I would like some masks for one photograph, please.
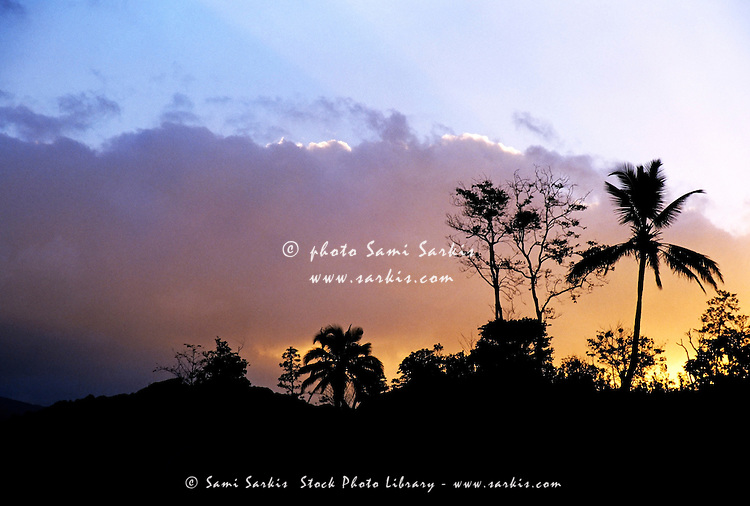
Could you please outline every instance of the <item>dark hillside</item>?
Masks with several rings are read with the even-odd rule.
[[[18,415],[42,409],[42,406],[27,403],[6,398],[0,397],[0,420],[4,420],[14,415]]]
[[[354,412],[339,413],[329,408],[312,406],[263,388],[243,388],[233,392],[192,389],[167,380],[133,394],[65,402],[2,422],[3,433],[10,439],[7,456],[13,467],[7,481],[31,493],[54,491],[58,497],[157,495],[174,499],[205,497],[214,500],[234,494],[248,499],[267,494],[280,500],[298,495],[342,494],[345,483],[351,494],[458,494],[468,498],[471,490],[454,491],[454,481],[481,481],[485,493],[489,483],[504,487],[490,489],[500,500],[512,495],[555,497],[599,494],[638,495],[649,489],[662,492],[705,489],[728,491],[739,486],[749,448],[744,409],[747,395],[736,392],[722,396],[681,393],[658,395],[582,393],[549,389],[523,392],[467,385],[393,391]],[[545,491],[525,489],[538,483],[559,482],[562,487]],[[350,490],[354,479],[365,488]]]

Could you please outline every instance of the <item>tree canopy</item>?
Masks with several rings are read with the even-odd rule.
[[[708,307],[701,318],[702,326],[688,333],[689,341],[695,354],[693,358],[689,358],[685,365],[685,370],[692,380],[693,384],[698,388],[714,385],[720,385],[750,379],[750,323],[747,316],[740,312],[739,300],[735,294],[720,289],[716,296],[708,301]]]
[[[524,177],[517,171],[512,179],[502,184],[496,184],[488,178],[476,182],[469,187],[463,186],[456,188],[453,204],[461,209],[460,213],[448,216],[447,224],[469,242],[474,254],[461,257],[462,263],[469,272],[476,272],[493,289],[495,320],[504,320],[503,301],[510,303],[526,288],[530,295],[535,318],[542,321],[554,316],[553,301],[566,293],[575,299],[582,289],[594,287],[600,271],[595,269],[575,278],[566,277],[571,262],[597,245],[593,242],[580,241],[582,228],[578,214],[586,209],[585,196],[578,196],[576,187],[567,177],[555,175],[550,168],[537,168],[532,177]],[[455,242],[462,239],[449,237]]]
[[[335,407],[356,407],[362,400],[383,390],[385,382],[382,362],[372,355],[372,343],[361,343],[363,328],[350,326],[345,332],[339,325],[329,325],[318,332],[312,341],[320,346],[308,351],[304,357],[300,373],[309,376],[302,382],[302,392],[310,390],[314,393],[329,395],[332,403]]]

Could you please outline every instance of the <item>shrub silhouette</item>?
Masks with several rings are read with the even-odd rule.
[[[471,359],[477,374],[504,380],[521,379],[537,381],[549,376],[553,369],[551,361],[553,351],[550,345],[551,338],[547,335],[545,323],[534,318],[525,318],[517,320],[492,320],[480,328],[480,338],[471,354]]]

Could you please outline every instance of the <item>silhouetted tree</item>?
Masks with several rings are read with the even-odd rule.
[[[401,386],[417,383],[426,383],[445,376],[445,361],[442,355],[443,346],[439,343],[434,345],[432,349],[424,348],[410,353],[407,357],[403,359],[398,368],[399,378],[394,380],[394,384]]]
[[[301,367],[301,356],[296,348],[291,346],[286,349],[282,355],[282,361],[279,365],[284,371],[282,375],[278,378],[279,381],[278,386],[284,389],[290,396],[299,397],[302,395],[301,386],[298,382],[301,375],[300,371]]]
[[[172,366],[159,366],[154,370],[169,372],[185,384],[190,385],[203,385],[207,384],[217,386],[240,385],[251,385],[246,377],[248,362],[240,356],[238,352],[233,352],[227,342],[216,337],[216,349],[200,352],[201,345],[185,344],[186,351],[176,353],[176,364]]]
[[[599,367],[592,363],[587,362],[576,356],[569,356],[562,359],[560,366],[555,370],[555,382],[561,384],[572,387],[578,390],[602,390],[609,385],[605,376],[605,372]]]
[[[204,351],[201,363],[201,370],[198,376],[198,383],[207,384],[214,386],[245,386],[250,385],[250,381],[246,377],[248,361],[240,356],[238,352],[233,352],[226,341],[216,337],[216,347],[214,350]]]
[[[528,286],[537,320],[542,321],[554,315],[551,303],[558,297],[567,293],[575,300],[581,288],[593,286],[592,278],[599,275],[601,270],[593,270],[574,279],[566,276],[565,265],[594,246],[592,242],[582,245],[579,241],[582,227],[576,215],[586,209],[584,198],[575,196],[575,187],[567,178],[555,176],[550,169],[537,169],[533,178],[524,178],[517,172],[512,180],[500,186],[487,179],[475,183],[470,188],[458,187],[453,203],[462,209],[462,215],[448,215],[447,224],[467,238],[471,253],[461,257],[461,261],[469,270],[477,272],[493,289],[495,301],[495,320],[503,320],[501,296],[508,300],[519,294],[524,286]]]
[[[445,375],[451,379],[460,379],[469,377],[475,372],[475,368],[469,357],[463,350],[456,353],[447,355],[443,357]]]
[[[309,350],[304,357],[300,373],[309,375],[302,383],[302,392],[312,387],[312,393],[328,394],[334,407],[356,407],[364,398],[376,394],[385,387],[383,364],[372,353],[371,343],[360,343],[363,333],[362,327],[350,327],[345,331],[339,326],[331,325],[320,330],[313,339],[313,343],[318,343],[320,347]]]
[[[596,361],[604,367],[606,380],[612,388],[621,387],[629,366],[632,349],[633,334],[620,327],[614,330],[598,331],[596,337],[587,339],[587,355],[596,359]],[[666,367],[666,359],[662,356],[664,349],[655,345],[653,339],[645,336],[640,336],[640,340],[638,361],[633,380],[633,387],[642,387],[646,384],[648,372],[655,367]]]
[[[723,280],[717,264],[709,258],[697,252],[661,241],[662,231],[672,225],[690,195],[704,191],[696,190],[686,193],[667,205],[665,201],[666,194],[665,179],[661,172],[662,162],[658,159],[653,161],[646,167],[627,164],[610,174],[619,180],[621,188],[605,182],[605,189],[613,199],[621,224],[630,226],[631,236],[628,241],[611,246],[597,247],[586,253],[569,271],[569,278],[572,282],[597,269],[609,269],[623,257],[634,256],[638,263],[637,303],[635,313],[634,336],[629,364],[621,386],[622,390],[629,390],[638,367],[643,291],[646,267],[650,267],[654,273],[657,286],[661,288],[660,268],[663,261],[674,273],[696,282],[704,290],[701,280],[717,289],[716,280]]]
[[[693,341],[693,332],[688,332],[689,341],[695,353],[695,357],[687,360],[684,368],[693,380],[696,387],[700,388],[711,385],[722,385],[732,382],[750,379],[750,324],[747,316],[740,313],[739,301],[736,295],[719,289],[717,296],[708,301],[708,308],[701,317],[702,327],[694,331],[697,335],[697,345]]]
[[[202,345],[184,344],[186,349],[175,354],[176,363],[172,366],[158,366],[154,371],[164,371],[173,375],[184,384],[189,385],[194,385],[199,379],[202,368],[202,355],[198,352]]]
[[[473,367],[468,358],[463,351],[453,354],[443,355],[443,346],[437,342],[432,349],[424,348],[410,353],[407,357],[403,359],[398,368],[400,376],[393,381],[395,386],[403,386],[416,384],[427,385],[441,379],[458,379],[470,376],[473,372]]]
[[[540,322],[555,315],[550,304],[558,297],[567,293],[575,300],[580,290],[594,286],[591,277],[599,275],[601,271],[594,271],[571,280],[566,275],[571,259],[582,256],[595,245],[592,241],[583,246],[579,241],[582,227],[576,215],[585,210],[584,197],[575,196],[575,186],[565,177],[555,176],[550,169],[537,169],[533,178],[523,178],[517,172],[506,186],[510,198],[509,215],[505,221],[507,250],[500,263],[502,269],[513,274],[510,278],[517,281],[517,287],[527,284],[532,298],[536,317]]]
[[[551,338],[547,335],[545,323],[533,318],[525,318],[518,320],[494,320],[480,327],[480,337],[471,353],[471,359],[476,368],[477,374],[505,379],[542,379],[549,376],[554,369],[552,362],[553,350],[550,345]]]
[[[447,216],[447,225],[464,235],[470,243],[461,248],[469,253],[460,257],[464,266],[477,273],[493,289],[494,299],[494,314],[496,320],[502,320],[501,292],[506,288],[511,288],[513,284],[508,285],[499,262],[500,258],[496,249],[506,233],[505,217],[509,197],[504,190],[494,185],[491,180],[487,179],[472,184],[468,189],[462,186],[457,188],[453,204],[461,208],[461,214]],[[463,244],[463,241],[450,238],[454,243]]]
[[[355,407],[365,400],[375,397],[385,392],[389,389],[381,363],[381,367],[372,371],[364,371],[360,376],[358,381],[352,383],[355,389],[355,396],[351,405]]]

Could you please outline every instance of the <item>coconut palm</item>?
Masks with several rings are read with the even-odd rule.
[[[306,353],[303,359],[304,364],[300,370],[300,374],[310,374],[302,383],[302,392],[314,385],[312,393],[330,393],[335,407],[342,407],[350,405],[347,401],[347,392],[353,390],[354,398],[350,400],[352,408],[364,396],[372,393],[376,386],[384,376],[382,363],[375,357],[371,355],[371,343],[360,343],[363,333],[362,328],[350,326],[345,332],[340,326],[332,325],[322,329],[314,338],[313,343],[318,343],[320,347],[312,349]]]
[[[717,290],[717,280],[723,281],[718,265],[708,257],[686,248],[662,242],[662,231],[672,225],[690,196],[704,190],[696,190],[686,193],[667,205],[666,200],[665,178],[662,173],[662,162],[656,158],[647,166],[634,167],[628,163],[611,173],[620,183],[620,188],[606,181],[605,188],[613,200],[621,224],[630,226],[631,238],[623,243],[593,249],[571,268],[568,276],[572,281],[594,270],[607,270],[623,257],[634,256],[638,263],[638,278],[634,333],[630,361],[626,375],[622,382],[622,390],[629,390],[637,367],[645,271],[647,266],[654,271],[656,286],[662,288],[660,272],[662,262],[677,274],[697,283],[705,293],[701,280]]]

